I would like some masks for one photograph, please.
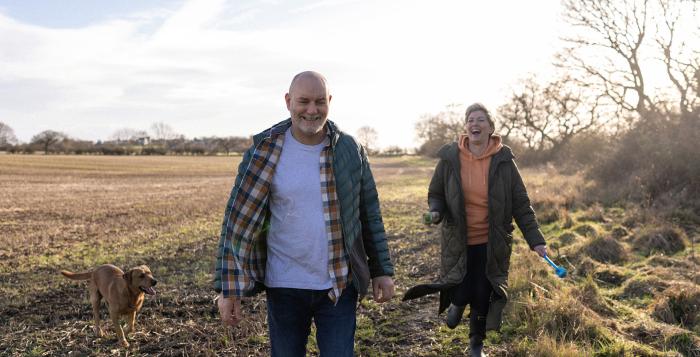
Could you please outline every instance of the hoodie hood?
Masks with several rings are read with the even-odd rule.
[[[481,155],[477,156],[471,153],[468,148],[468,143],[469,141],[468,134],[461,134],[458,141],[458,146],[461,154],[466,158],[470,160],[481,160],[492,156],[499,152],[503,146],[501,137],[495,134],[490,136],[487,147]]]

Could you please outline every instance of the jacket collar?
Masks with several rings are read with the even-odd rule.
[[[254,136],[253,140],[256,147],[258,143],[264,139],[270,139],[277,136],[285,133],[291,126],[291,118],[287,118],[258,134]],[[340,135],[340,131],[335,123],[328,119],[324,128],[330,140],[331,147],[334,147],[337,142]]]

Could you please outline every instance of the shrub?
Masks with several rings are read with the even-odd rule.
[[[677,228],[666,225],[666,226],[653,228],[640,232],[633,241],[634,249],[645,256],[649,256],[655,252],[660,252],[666,254],[674,254],[685,249],[687,239],[684,232]]]
[[[546,209],[538,211],[537,218],[538,222],[543,225],[549,224],[558,221],[560,218],[560,213],[559,209],[553,208],[548,208],[550,209]]]
[[[602,315],[609,316],[615,315],[615,312],[610,305],[601,294],[598,286],[590,275],[583,283],[572,290],[573,296],[579,301],[592,310]]]
[[[628,253],[623,245],[616,239],[609,237],[599,237],[592,240],[589,244],[584,247],[584,253],[585,253],[592,258],[600,262],[618,264],[627,260]]]
[[[550,336],[562,341],[593,342],[610,342],[609,332],[603,326],[599,325],[595,316],[596,314],[583,306],[580,302],[571,297],[567,299],[560,298],[551,306],[544,328]]]
[[[682,119],[677,116],[656,115],[642,118],[637,125],[613,142],[614,146],[612,154],[606,156],[587,174],[597,183],[590,193],[608,203],[624,201],[632,201],[648,207],[658,203],[700,209],[700,185],[688,185],[700,176],[700,160],[697,160],[697,144],[700,140],[700,120],[690,119]]]
[[[598,233],[596,228],[589,224],[582,224],[575,228],[574,231],[580,235],[588,237],[597,237]]]
[[[611,147],[609,143],[612,139],[599,132],[593,131],[588,132],[584,132],[574,136],[569,142],[562,146],[558,152],[554,154],[557,166],[562,167],[567,170],[574,170],[576,169],[590,167],[602,161],[608,155],[610,155]]]
[[[666,288],[668,284],[662,280],[653,276],[637,276],[626,281],[621,292],[617,296],[622,299],[639,298],[650,297]]]
[[[144,147],[141,152],[142,155],[166,155],[167,151],[164,147],[158,147],[150,146],[148,147]]]
[[[572,342],[559,342],[546,335],[543,335],[538,337],[536,341],[526,338],[521,339],[515,343],[512,349],[516,355],[527,356],[548,356],[571,357],[578,357],[592,354],[591,352],[578,346]]]
[[[600,264],[589,257],[584,257],[580,262],[576,268],[577,275],[585,277],[594,274],[596,270]]]
[[[681,326],[692,330],[698,325],[700,325],[700,288],[696,285],[682,285],[667,289],[664,293],[664,298],[657,302],[653,307],[653,316],[661,321],[671,324],[677,324]]]
[[[103,155],[124,155],[126,154],[126,150],[124,147],[115,145],[104,145],[98,148]]]
[[[574,220],[567,210],[563,210],[562,217],[561,219],[564,221],[562,225],[562,228],[567,229],[572,227],[574,223]]]
[[[558,237],[559,241],[562,246],[568,245],[580,239],[580,238],[576,233],[570,232],[565,232]]]
[[[579,218],[580,221],[590,221],[603,223],[609,221],[604,215],[604,210],[600,205],[596,204],[591,207],[582,215]]]
[[[679,352],[685,356],[700,356],[700,339],[692,334],[687,332],[679,332],[666,338],[666,344],[673,349]]]
[[[592,274],[592,276],[599,280],[612,285],[618,286],[624,282],[628,278],[628,274],[624,270],[613,265],[600,265]]]
[[[629,233],[629,231],[625,228],[621,226],[617,226],[612,229],[611,234],[612,237],[617,239],[622,238],[628,235]]]

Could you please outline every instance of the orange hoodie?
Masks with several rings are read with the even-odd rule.
[[[460,174],[465,206],[467,231],[467,245],[474,245],[487,243],[489,226],[488,219],[488,176],[490,164],[490,158],[502,148],[501,137],[497,135],[492,135],[489,140],[487,147],[483,154],[477,157],[470,152],[468,148],[468,138],[467,134],[461,134],[459,140],[460,160],[461,170]]]

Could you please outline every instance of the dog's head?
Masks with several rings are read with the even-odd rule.
[[[153,287],[157,284],[157,280],[153,277],[152,273],[149,268],[145,265],[140,265],[142,266],[135,267],[129,270],[124,274],[124,278],[132,289],[138,290],[150,295],[154,295],[157,293]]]

